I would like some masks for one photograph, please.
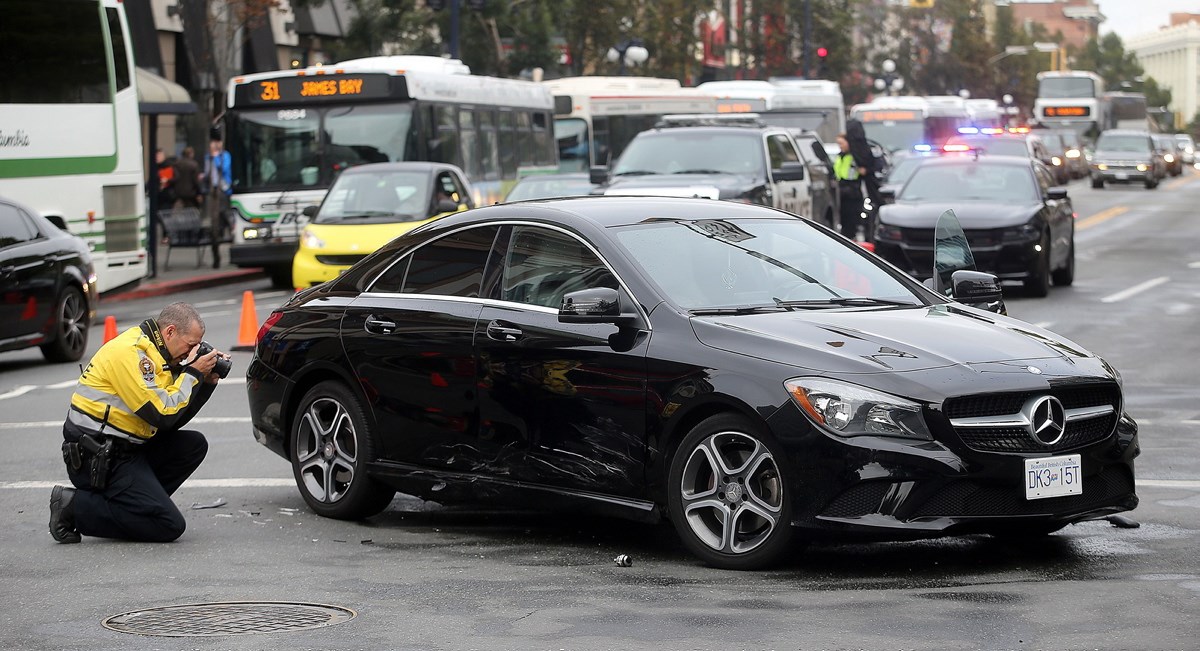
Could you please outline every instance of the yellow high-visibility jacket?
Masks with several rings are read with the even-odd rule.
[[[167,364],[168,353],[162,343],[152,340],[158,329],[148,323],[128,329],[102,346],[83,371],[71,401],[68,422],[89,433],[101,433],[140,442],[153,437],[159,429],[173,430],[182,427],[208,398],[216,385],[203,383],[203,374],[189,367],[173,368]]]

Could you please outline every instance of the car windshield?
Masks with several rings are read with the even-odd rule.
[[[682,128],[648,132],[635,138],[622,153],[613,170],[613,177],[659,174],[712,173],[765,175],[765,150],[760,133],[754,130],[743,133],[723,132]]]
[[[929,157],[917,156],[899,158],[893,165],[888,174],[886,181],[887,185],[897,185],[902,184],[909,179],[922,162],[929,159]]]
[[[1096,145],[1097,151],[1130,152],[1145,153],[1150,150],[1148,137],[1141,135],[1104,135],[1102,134]]]
[[[341,223],[373,223],[419,221],[430,217],[430,195],[431,185],[429,173],[421,171],[389,171],[387,172],[353,173],[343,174],[330,190],[313,222],[320,224]]]
[[[952,138],[947,144],[965,144],[986,154],[995,155],[1019,156],[1024,157],[1029,156],[1027,145],[1023,140],[1015,138],[992,137],[979,137],[977,138]]]
[[[964,161],[960,164],[948,165],[925,166],[918,168],[896,199],[906,201],[982,201],[1005,202],[1034,199],[1037,195],[1030,168],[1023,165],[999,164],[986,164],[982,161]]]
[[[661,221],[618,227],[617,238],[636,262],[672,303],[694,312],[715,311],[746,312],[761,310],[817,309],[840,305],[923,304],[922,300],[898,278],[873,261],[871,256],[801,220],[730,219],[695,221]]]

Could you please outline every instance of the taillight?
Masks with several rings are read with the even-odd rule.
[[[269,329],[282,318],[283,313],[279,311],[273,311],[264,322],[258,331],[256,338],[256,345],[261,342],[263,338]]]

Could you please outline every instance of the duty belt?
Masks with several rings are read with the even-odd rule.
[[[114,426],[110,423],[106,423],[87,414],[73,406],[68,410],[67,422],[80,430],[98,438],[111,438],[115,441],[119,441],[130,446],[141,445],[145,441]]]

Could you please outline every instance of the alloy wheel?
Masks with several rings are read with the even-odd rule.
[[[78,292],[70,291],[64,298],[59,316],[58,335],[62,342],[62,349],[69,352],[82,351],[86,344],[87,336],[85,320],[86,308],[84,299]]]
[[[752,551],[768,540],[776,527],[789,525],[780,522],[783,504],[783,483],[774,457],[762,442],[742,432],[722,431],[702,439],[690,453],[682,474],[681,496],[683,514],[690,529],[700,541],[715,551],[731,554],[744,554]]]
[[[324,397],[313,400],[301,417],[295,451],[299,475],[307,492],[319,502],[331,504],[340,501],[353,485],[358,451],[358,444],[353,420],[344,405],[335,399]]]

